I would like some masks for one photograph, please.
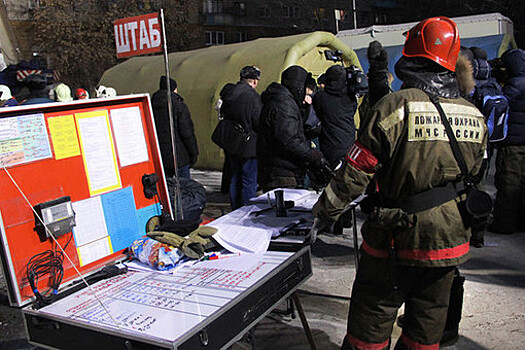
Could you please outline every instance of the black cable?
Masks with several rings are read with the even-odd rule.
[[[38,302],[41,306],[50,304],[56,299],[59,287],[64,275],[63,263],[64,259],[64,255],[55,245],[54,249],[50,249],[35,255],[30,259],[27,265],[27,277],[32,290]],[[49,283],[50,287],[45,291],[41,293],[38,289],[38,284],[40,277],[49,276]],[[68,241],[63,248],[64,251],[72,240],[73,234],[71,233]]]

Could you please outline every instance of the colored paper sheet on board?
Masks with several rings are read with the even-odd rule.
[[[43,113],[38,113],[29,115],[10,117],[0,119],[0,160],[5,166],[9,166],[43,159],[51,157],[51,150]]]
[[[76,122],[79,135],[85,169],[91,196],[123,187],[122,186],[116,158],[115,148],[110,128],[109,119],[107,110],[98,110],[96,111],[75,114]]]
[[[74,117],[72,114],[63,116],[51,117],[47,119],[56,160],[77,156],[80,155],[80,149],[77,136]]]
[[[143,234],[139,230],[136,208],[132,188],[127,186],[126,188],[101,195],[101,197],[105,220],[113,249],[116,251],[129,247],[134,240],[140,238]]]
[[[154,204],[137,210],[138,223],[139,227],[139,232],[142,236],[146,234],[146,225],[149,219],[155,216],[160,216],[162,213],[159,203]]]

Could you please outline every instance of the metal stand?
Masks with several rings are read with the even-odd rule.
[[[315,343],[312,333],[309,326],[301,303],[298,295],[295,291],[291,296],[292,299],[296,306],[301,322],[309,343],[310,344],[310,348],[311,350],[315,350],[317,349]]]

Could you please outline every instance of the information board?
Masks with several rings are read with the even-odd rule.
[[[31,207],[66,196],[71,198],[76,224],[73,231],[57,238],[60,245],[67,246],[66,253],[72,260],[64,259],[64,276],[62,284],[78,277],[75,267],[83,274],[98,269],[109,262],[124,257],[123,251],[135,239],[145,234],[145,226],[148,219],[161,213],[161,205],[167,212],[171,211],[171,205],[167,198],[167,191],[150,102],[148,94],[143,94],[104,99],[96,99],[5,108],[0,109],[0,230],[2,265],[8,286],[10,304],[20,306],[28,302],[35,296],[28,283],[26,267],[32,257],[47,250],[59,250],[51,238],[42,242],[34,229],[36,221]],[[157,173],[159,196],[149,199],[145,197],[141,180],[143,175]],[[39,280],[39,288],[47,290],[45,276]]]
[[[247,265],[242,269],[229,269],[215,268],[210,265],[195,265],[181,268],[172,274],[161,274],[154,272],[131,272],[92,285],[91,290],[86,288],[39,310],[37,315],[66,320],[70,323],[93,329],[104,329],[116,331],[122,335],[148,338],[156,342],[173,342],[218,311],[285,262],[294,253],[269,251],[259,260]]]

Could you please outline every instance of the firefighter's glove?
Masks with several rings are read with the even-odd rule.
[[[171,232],[161,231],[152,231],[147,233],[147,236],[160,242],[171,246],[177,248],[181,248],[183,243],[186,239],[176,234]]]
[[[216,228],[203,226],[191,232],[187,237],[182,237],[176,234],[170,232],[156,231],[149,232],[147,236],[158,241],[182,250],[185,255],[191,258],[201,258],[204,254],[205,250],[215,245],[210,238],[217,230]]]
[[[381,44],[380,42],[376,40],[370,43],[367,50],[367,56],[369,63],[370,68],[369,71],[383,71],[387,70],[388,64],[388,54],[385,48]]]
[[[212,227],[206,226],[202,226],[190,233],[181,248],[185,255],[192,258],[201,258],[206,250],[210,248],[215,246],[215,243],[211,240],[211,236],[217,232],[217,229]]]

